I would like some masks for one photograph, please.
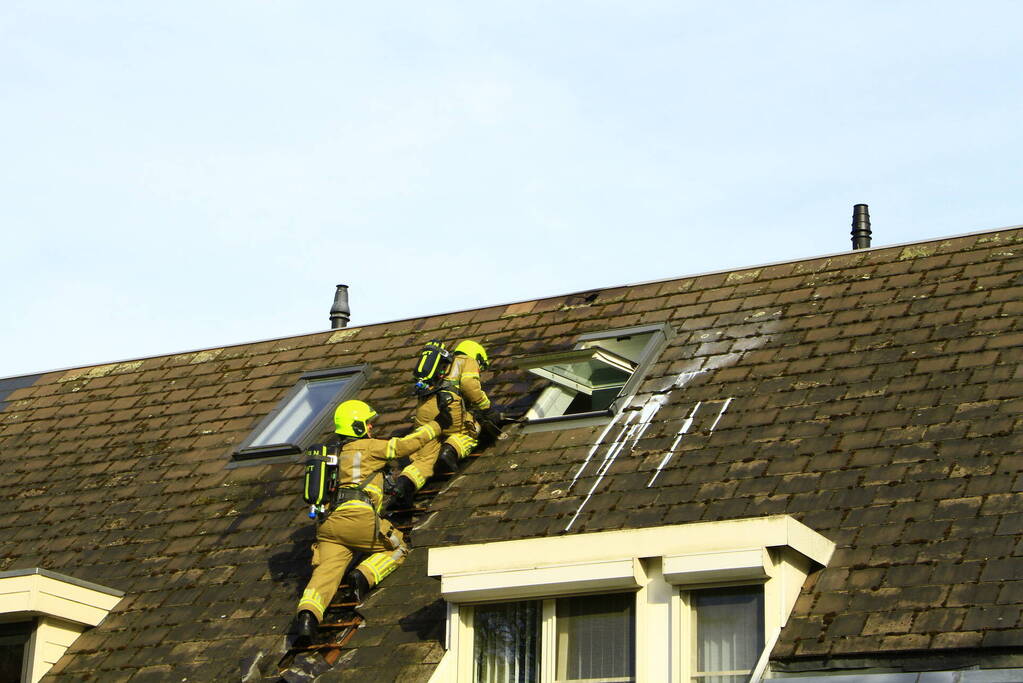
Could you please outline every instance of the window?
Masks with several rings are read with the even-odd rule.
[[[635,623],[634,594],[628,593],[478,605],[472,608],[473,658],[473,683],[563,683],[630,682],[635,680]]]
[[[268,415],[263,418],[250,435],[233,453],[235,459],[248,459],[273,456],[291,455],[300,453],[325,430],[337,405],[354,394],[363,383],[369,366],[356,366],[311,372],[303,374],[296,384]]]
[[[427,574],[441,578],[441,592],[448,605],[447,652],[430,681],[434,683],[589,683],[599,681],[669,681],[673,683],[737,683],[766,668],[768,652],[792,609],[808,574],[827,564],[835,545],[788,515],[766,517],[429,548]]]
[[[542,609],[540,601],[529,601],[479,606],[473,611],[473,660],[474,680],[480,683],[519,682],[539,681],[540,638]]]
[[[608,681],[624,682],[634,680],[635,664],[634,594],[619,594],[607,596],[589,596],[562,598],[556,601],[555,623],[557,639],[556,646],[556,682]]]
[[[688,647],[690,654],[688,658],[690,683],[746,683],[764,648],[764,594],[762,586],[739,586],[688,591],[681,596],[689,612]],[[682,651],[687,650],[687,643],[681,643]]]
[[[4,596],[0,608],[0,681],[38,681],[59,659],[86,628],[98,625],[123,597],[123,592],[41,568],[34,568],[0,572],[0,595]]]
[[[672,336],[672,330],[666,325],[648,325],[619,330],[587,334],[579,337],[575,349],[526,359],[518,365],[551,382],[525,416],[533,424],[558,420],[600,417],[616,412],[624,406],[625,399],[634,392],[649,366]]]
[[[33,629],[33,622],[16,622],[12,623],[0,623],[0,681],[22,681],[22,672],[25,665],[26,647],[30,640]]]

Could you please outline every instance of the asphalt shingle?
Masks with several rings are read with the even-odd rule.
[[[404,425],[414,405],[405,390],[410,350],[432,338],[480,338],[495,361],[485,385],[496,404],[525,409],[544,385],[511,361],[572,346],[579,334],[665,320],[677,334],[651,368],[628,412],[655,396],[668,397],[635,447],[620,454],[602,476],[584,462],[604,427],[515,434],[475,458],[434,500],[426,523],[412,533],[415,551],[363,608],[367,621],[327,680],[427,680],[442,651],[444,610],[437,583],[425,576],[426,547],[561,534],[574,516],[571,533],[781,514],[792,515],[839,545],[831,565],[810,577],[773,653],[774,660],[960,648],[1004,648],[1021,643],[1023,549],[1023,353],[1023,230],[1015,229],[614,289],[163,357],[49,373],[6,385],[0,416],[0,570],[41,566],[128,592],[107,621],[78,640],[47,680],[237,679],[249,657],[279,642],[308,573],[310,530],[300,502],[296,464],[226,468],[230,453],[305,371],[370,362],[376,368],[360,397],[374,403],[384,433]],[[648,485],[686,417],[694,423],[654,482]]]

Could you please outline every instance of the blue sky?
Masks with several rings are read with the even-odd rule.
[[[324,330],[336,282],[350,284],[354,325],[848,250],[852,204],[870,203],[877,246],[1023,224],[1023,40],[1023,5],[1013,2],[624,2],[411,3],[261,2],[7,2],[0,14],[0,214],[5,275],[0,377]]]

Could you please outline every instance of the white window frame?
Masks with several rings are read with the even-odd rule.
[[[767,626],[767,593],[765,580],[757,583],[739,582],[719,582],[708,584],[677,587],[672,596],[672,618],[675,631],[678,635],[678,641],[672,645],[677,649],[677,655],[672,658],[673,664],[672,681],[689,683],[696,672],[696,664],[694,655],[696,635],[692,627],[694,609],[691,604],[692,593],[697,591],[718,588],[761,586],[764,594],[764,620],[765,626],[764,641],[767,646],[767,635],[770,630]],[[759,667],[755,665],[751,673],[756,671]]]
[[[354,396],[364,384],[371,369],[368,364],[305,372],[271,411],[260,420],[242,443],[231,450],[233,461],[229,466],[286,462],[297,462],[304,450],[332,424],[333,412],[341,402]],[[324,405],[304,427],[285,441],[257,446],[251,446],[262,434],[289,406],[310,382],[344,378],[346,382],[330,401]]]
[[[542,599],[635,590],[636,680],[688,683],[689,640],[682,641],[683,621],[688,612],[682,597],[684,591],[718,586],[760,584],[764,585],[765,648],[754,672],[762,671],[779,632],[787,619],[808,573],[827,564],[835,548],[833,543],[786,514],[767,517],[582,534],[429,549],[428,574],[441,578],[441,593],[449,605],[448,650],[430,683],[465,683],[472,681],[473,663],[472,609],[478,604],[513,600]]]
[[[518,360],[515,365],[551,382],[540,394],[526,415],[525,432],[586,426],[605,422],[624,408],[646,375],[650,367],[674,336],[674,331],[666,322],[583,334],[578,337],[572,350],[554,352]],[[614,368],[632,373],[608,408],[572,414],[546,414],[555,404],[569,402],[580,392],[585,391],[588,387],[548,368],[557,364],[588,359],[597,361]],[[637,358],[631,359],[600,346],[601,341],[648,334],[650,338]]]
[[[541,631],[539,640],[540,644],[539,683],[555,683],[557,679],[557,638],[556,605],[560,597],[582,597],[572,595],[541,599]],[[458,681],[473,681],[474,659],[474,619],[475,607],[496,604],[492,602],[460,605],[456,607],[458,618],[457,625],[459,642],[467,643],[467,647],[460,649],[458,660]],[[611,683],[620,680],[628,680],[637,681],[641,679],[634,677],[630,679],[599,679]],[[586,683],[591,679],[572,679],[567,683]],[[605,595],[610,593],[601,592],[593,595]],[[536,598],[524,598],[521,600],[537,600]],[[635,620],[632,626],[636,630]]]

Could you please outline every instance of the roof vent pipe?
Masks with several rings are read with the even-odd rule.
[[[348,286],[344,284],[338,284],[336,287],[335,297],[330,312],[331,329],[343,328],[347,326],[350,319],[350,310],[348,296]]]
[[[869,210],[867,204],[856,204],[853,209],[852,228],[851,232],[852,238],[852,248],[855,250],[871,247],[871,232]]]

